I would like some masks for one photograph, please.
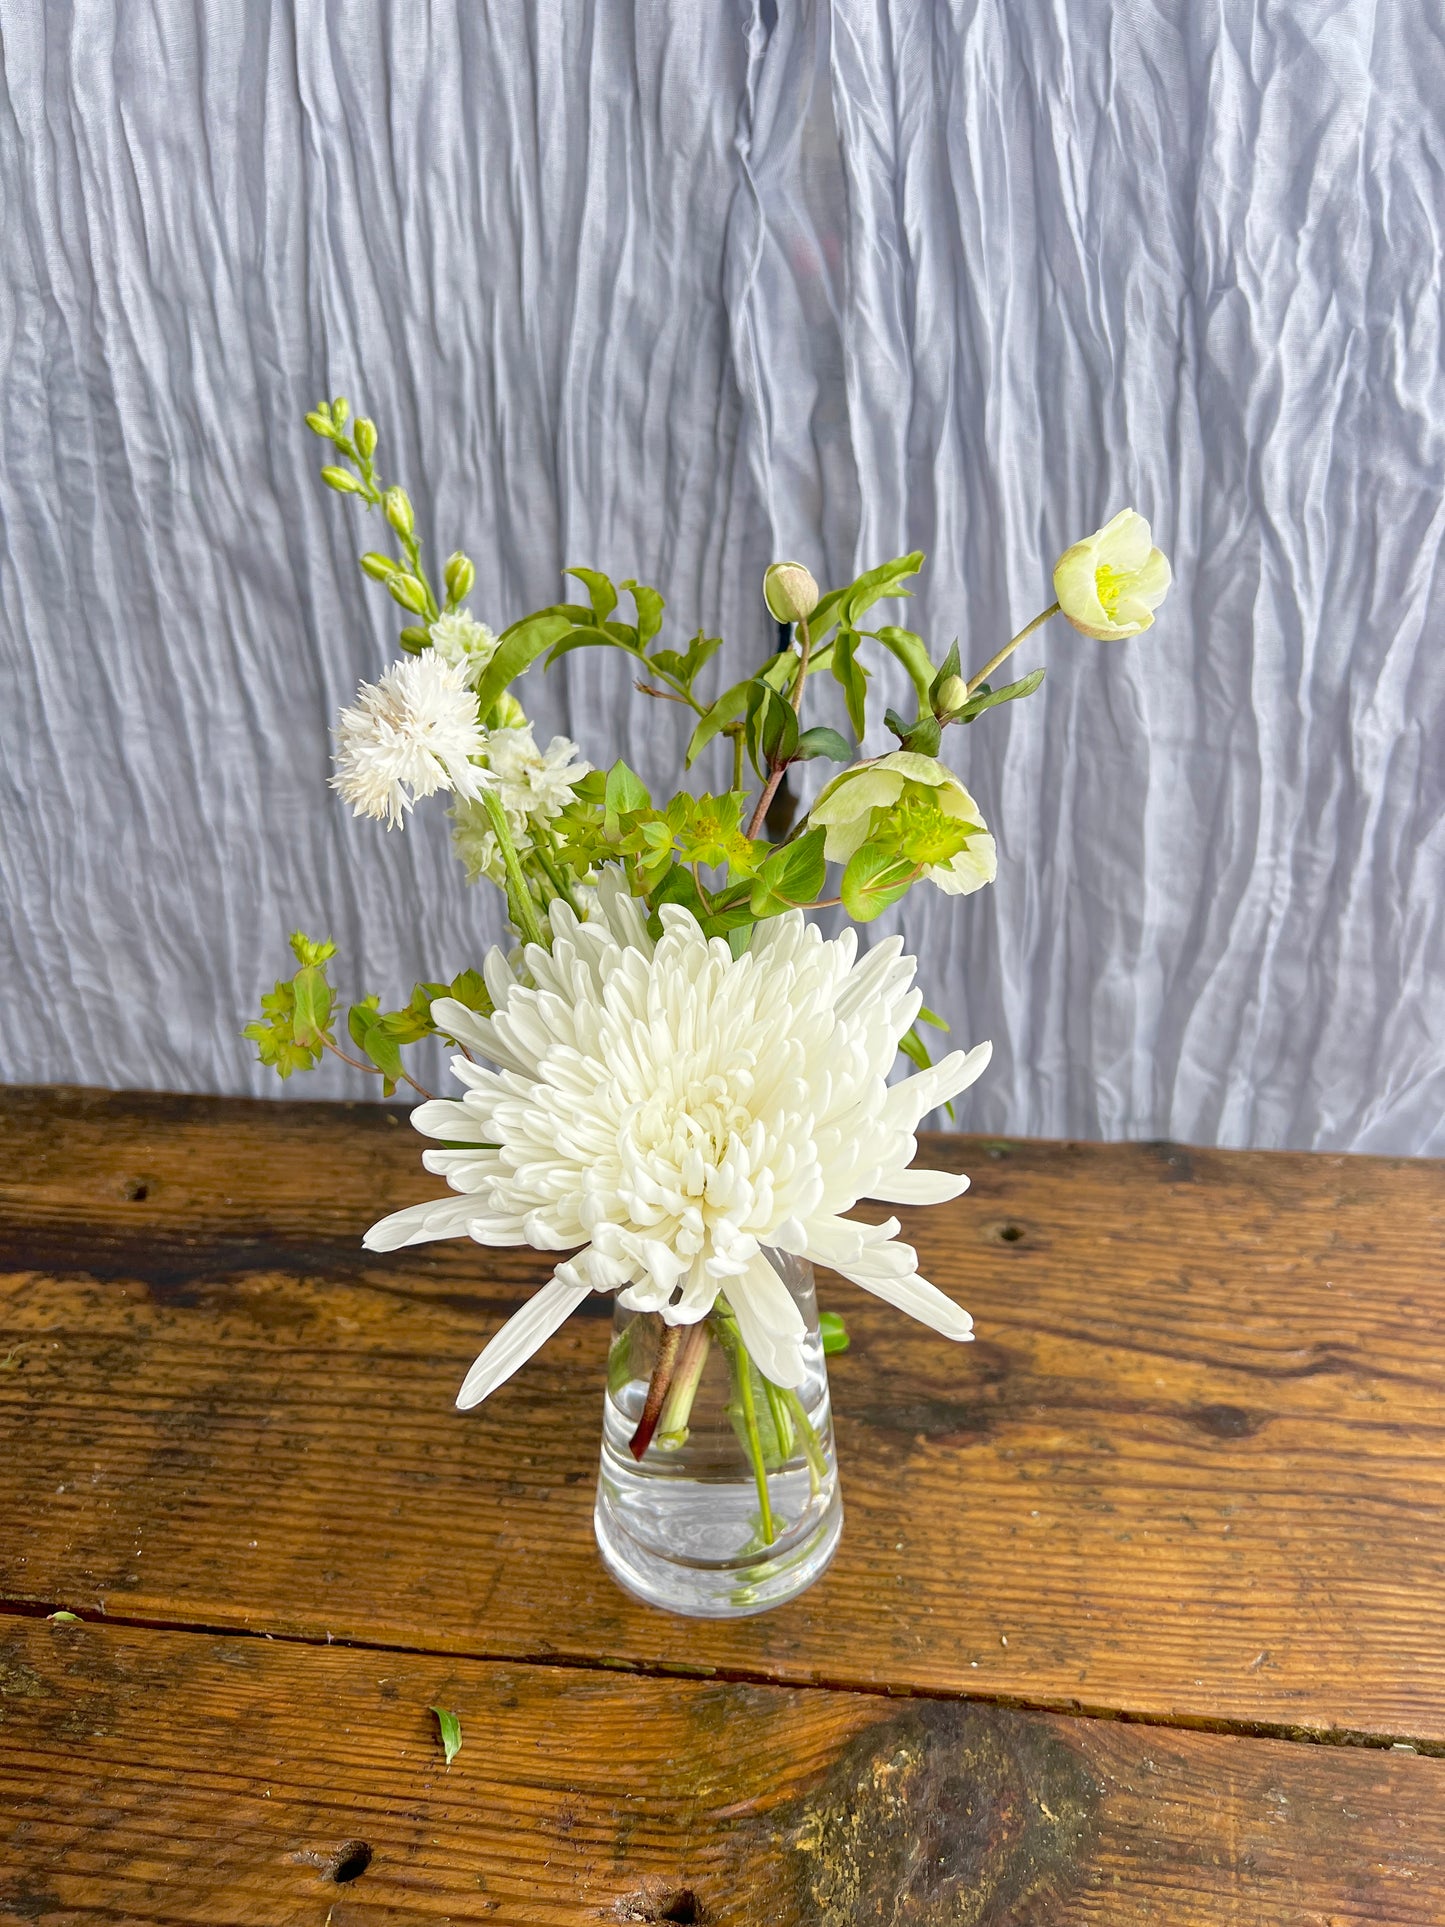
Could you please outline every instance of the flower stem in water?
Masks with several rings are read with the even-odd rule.
[[[710,1334],[706,1320],[686,1327],[654,1441],[660,1449],[677,1450],[686,1443],[691,1412],[710,1348]]]
[[[720,1297],[714,1311],[719,1338],[727,1353],[737,1395],[742,1424],[759,1500],[760,1516],[760,1537],[765,1545],[773,1544],[777,1535],[771,1507],[766,1466],[751,1382],[752,1362],[729,1308]]]
[[[657,1428],[683,1337],[683,1327],[664,1325],[656,1361],[650,1380],[642,1414],[629,1444],[629,1450],[637,1461],[642,1461]]]

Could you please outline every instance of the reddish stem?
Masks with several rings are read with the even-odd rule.
[[[628,1446],[632,1455],[639,1462],[643,1459],[656,1431],[673,1374],[684,1333],[682,1326],[664,1326],[656,1361],[649,1384],[641,1417]]]

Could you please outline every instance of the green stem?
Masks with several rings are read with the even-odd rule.
[[[718,1321],[719,1334],[723,1337],[737,1392],[760,1508],[760,1531],[764,1544],[772,1545],[776,1537],[776,1528],[771,1508],[766,1468],[751,1381],[752,1361],[728,1306],[726,1317]]]
[[[796,681],[793,692],[792,701],[796,716],[801,716],[801,708],[811,649],[811,638],[807,618],[803,617],[798,620],[797,626],[801,633],[801,649]]]
[[[967,682],[966,689],[971,696],[1024,640],[1060,610],[1060,604],[1056,601],[1033,619],[1016,635],[978,672]]]
[[[744,732],[740,725],[734,725],[728,732],[732,739],[733,749],[733,770],[732,789],[735,793],[743,789],[743,770],[745,749]]]
[[[580,911],[567,883],[555,861],[555,845],[545,824],[539,822],[534,825],[534,852],[542,869],[555,892],[580,916]]]
[[[501,853],[509,885],[508,896],[514,923],[524,943],[534,943],[545,948],[545,940],[500,800],[490,787],[484,787],[480,794],[480,801],[487,814]]]
[[[797,1393],[790,1389],[783,1389],[781,1395],[795,1423],[809,1467],[812,1492],[816,1495],[827,1472],[827,1462],[816,1433]]]

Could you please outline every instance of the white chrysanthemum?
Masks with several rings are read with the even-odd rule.
[[[910,1169],[919,1119],[970,1085],[989,1061],[988,1043],[887,1087],[899,1042],[920,1009],[913,962],[895,936],[858,958],[854,931],[828,941],[796,911],[760,925],[740,959],[676,904],[662,907],[663,934],[654,946],[641,908],[610,870],[599,888],[596,919],[582,923],[559,901],[551,909],[554,949],[528,948],[524,985],[495,948],[484,967],[496,1014],[487,1020],[445,998],[432,1006],[437,1022],[496,1069],[458,1057],[461,1099],[428,1101],[411,1114],[418,1129],[452,1147],[429,1150],[422,1161],[460,1194],[399,1211],[373,1227],[364,1241],[373,1251],[466,1234],[481,1244],[576,1252],[489,1344],[466,1377],[457,1404],[471,1407],[512,1374],[592,1291],[618,1290],[623,1305],[682,1324],[703,1318],[724,1291],[758,1367],[777,1384],[796,1387],[803,1377],[802,1318],[762,1247],[781,1249],[829,1267],[955,1340],[971,1336],[971,1318],[922,1277],[894,1218],[877,1227],[842,1217],[862,1197],[921,1205],[960,1196],[968,1178]]]
[[[496,651],[499,638],[489,626],[476,620],[466,609],[443,613],[428,630],[433,650],[441,659],[460,669],[468,688],[475,689]]]
[[[572,788],[591,767],[578,759],[577,746],[564,737],[554,737],[544,753],[536,747],[531,723],[519,727],[492,729],[485,737],[485,762],[493,780],[491,788],[502,804],[511,836],[519,854],[533,848],[535,826],[551,822],[572,799]],[[472,882],[483,875],[504,886],[505,874],[495,836],[484,808],[464,802],[453,808],[453,842]]]
[[[488,779],[473,760],[484,750],[486,738],[478,720],[476,703],[459,669],[430,652],[394,663],[375,684],[361,683],[356,704],[340,712],[332,785],[358,814],[384,819],[390,828],[400,823],[415,799],[444,789],[474,799]]]

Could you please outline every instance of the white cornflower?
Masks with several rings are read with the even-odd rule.
[[[444,789],[468,798],[478,796],[487,779],[473,760],[485,747],[485,734],[479,725],[476,703],[459,669],[430,652],[394,663],[375,684],[361,683],[356,704],[341,711],[336,734],[335,773],[330,783],[358,814],[384,819],[390,828],[400,823],[415,799]]]
[[[591,767],[577,758],[577,746],[563,737],[554,737],[544,753],[536,747],[532,724],[492,730],[486,734],[484,758],[491,780],[490,787],[501,802],[512,838],[520,854],[533,848],[536,827],[552,821],[572,799],[572,788]],[[491,822],[481,805],[462,801],[453,810],[453,842],[472,882],[483,875],[504,886],[505,873]]]
[[[778,1385],[796,1387],[803,1377],[803,1319],[762,1248],[780,1249],[828,1266],[954,1340],[971,1336],[971,1318],[918,1274],[915,1250],[899,1241],[897,1218],[875,1227],[842,1217],[861,1197],[920,1205],[960,1196],[968,1178],[910,1168],[920,1118],[973,1083],[992,1053],[986,1043],[888,1087],[899,1041],[920,1009],[914,965],[895,936],[859,957],[853,930],[828,942],[795,910],[756,927],[748,953],[734,959],[726,940],[705,938],[689,911],[665,904],[657,943],[615,870],[598,887],[596,919],[583,923],[560,901],[550,907],[553,950],[527,949],[523,984],[496,948],[484,968],[496,1015],[487,1020],[445,998],[432,1006],[437,1022],[495,1069],[459,1056],[452,1065],[464,1095],[419,1106],[412,1122],[443,1144],[422,1159],[459,1194],[402,1210],[372,1227],[364,1242],[373,1251],[466,1234],[481,1244],[576,1252],[490,1342],[465,1378],[457,1404],[470,1408],[511,1375],[592,1291],[618,1291],[622,1305],[682,1324],[702,1319],[723,1291],[759,1369]]]
[[[437,656],[461,670],[468,688],[475,689],[496,651],[499,638],[489,626],[476,620],[465,608],[442,614],[429,628],[432,648]]]

